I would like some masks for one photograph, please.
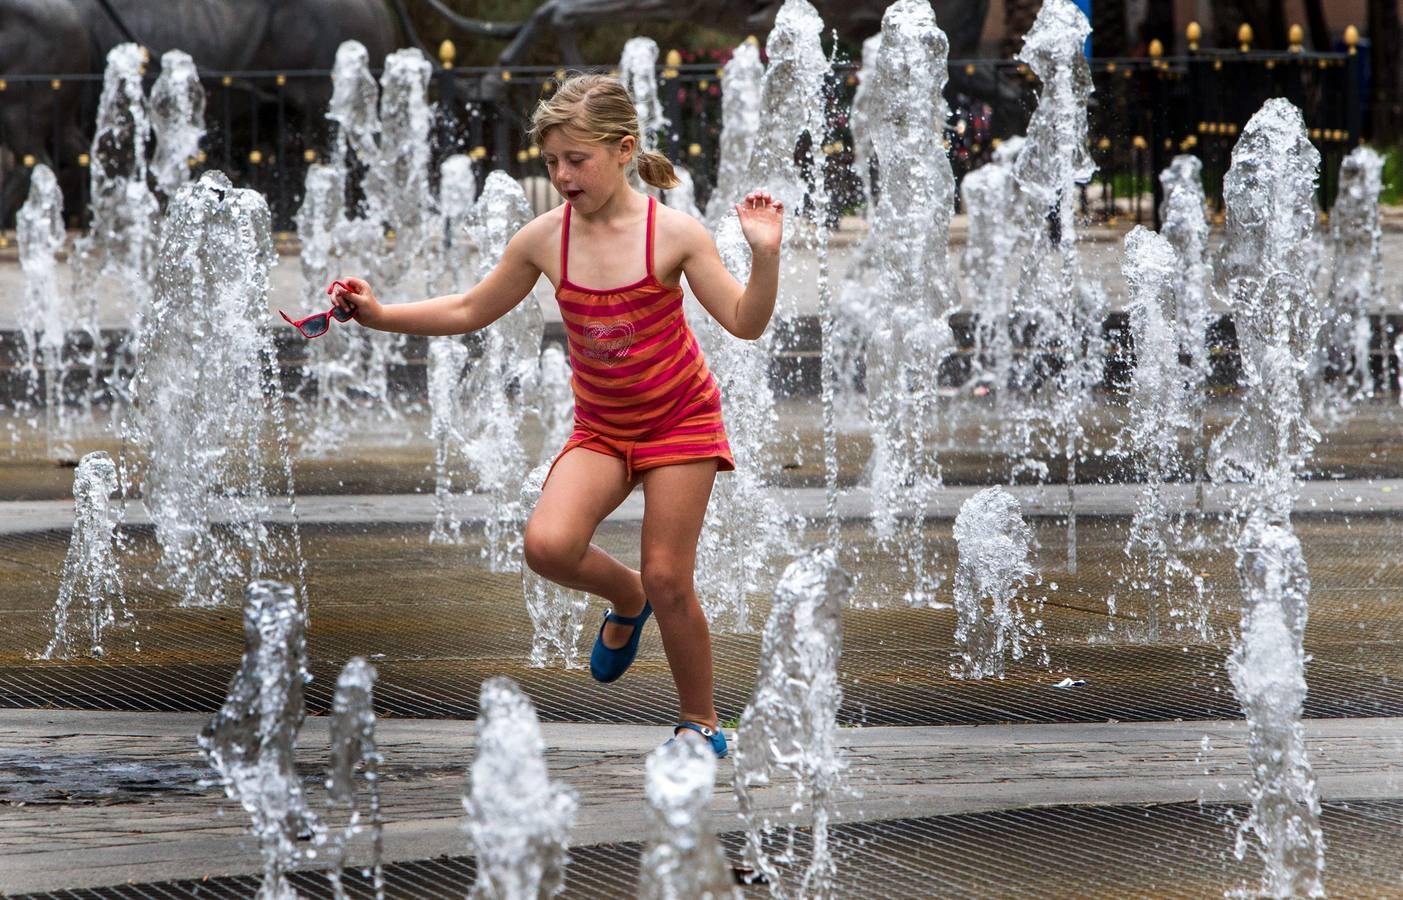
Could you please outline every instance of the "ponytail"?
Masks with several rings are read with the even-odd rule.
[[[655,150],[640,150],[637,155],[636,163],[639,176],[645,183],[655,188],[668,189],[677,187],[681,182],[677,176],[672,163],[661,153]]]

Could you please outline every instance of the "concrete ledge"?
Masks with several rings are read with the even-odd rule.
[[[841,729],[850,793],[838,802],[838,820],[851,822],[1067,804],[1115,805],[1176,802],[1242,802],[1250,775],[1243,722],[1210,721],[1119,724]],[[214,788],[196,792],[143,789],[106,803],[0,805],[0,892],[49,891],[144,881],[258,872],[261,865],[243,813]],[[382,719],[377,725],[383,774],[386,861],[466,853],[460,798],[475,745],[472,722]],[[51,777],[64,767],[85,766],[92,780],[125,763],[175,760],[201,767],[194,737],[210,717],[199,714],[170,714],[0,710],[0,741],[12,754],[42,757]],[[547,724],[542,727],[551,774],[580,791],[580,811],[571,839],[575,846],[644,839],[648,833],[642,790],[644,758],[669,735],[666,727]],[[1322,800],[1403,797],[1403,719],[1307,720],[1305,727]],[[302,731],[298,762],[310,779],[326,763],[329,720],[309,717]],[[738,828],[730,762],[721,763],[710,823],[718,831]],[[784,793],[777,786],[758,793],[761,807],[783,819]]]
[[[270,522],[312,525],[339,525],[363,523],[430,525],[435,517],[432,494],[354,495],[300,495],[295,498],[295,509],[277,501]],[[1063,484],[1004,486],[1020,501],[1025,517],[1064,516],[1073,508],[1080,516],[1132,516],[1143,485],[1134,484],[1079,485],[1069,489]],[[1403,479],[1349,480],[1302,481],[1294,515],[1396,513],[1403,511]],[[72,500],[0,502],[0,535],[71,529],[74,517]],[[817,520],[824,515],[825,493],[822,488],[769,488],[773,500],[792,512]],[[985,485],[956,485],[942,488],[925,510],[927,519],[950,519],[957,515],[961,504]],[[866,487],[840,491],[837,513],[845,520],[863,519],[871,514],[871,494]],[[481,524],[492,514],[491,500],[479,494],[456,498],[453,508],[465,524]],[[1233,497],[1242,487],[1214,485],[1205,487],[1205,513],[1216,514],[1234,509]],[[606,521],[639,522],[643,513],[643,493],[636,489]],[[1171,510],[1192,508],[1196,490],[1190,483],[1165,486],[1164,495]],[[129,504],[122,522],[130,526],[148,526],[151,520],[139,500]]]

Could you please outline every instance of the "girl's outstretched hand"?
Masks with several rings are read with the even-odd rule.
[[[334,306],[351,311],[356,321],[364,325],[369,325],[377,319],[381,310],[381,305],[367,282],[361,279],[352,277],[343,277],[338,280],[346,289],[334,288],[332,292],[332,301]]]
[[[747,195],[736,207],[742,232],[754,253],[761,254],[777,255],[781,244],[783,224],[783,204],[773,199],[768,193],[757,191]]]

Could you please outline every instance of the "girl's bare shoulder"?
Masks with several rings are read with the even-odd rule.
[[[563,222],[563,204],[538,215],[520,228],[510,240],[529,255],[533,262],[549,258],[554,248],[558,250],[560,230]]]
[[[690,250],[705,246],[711,242],[711,234],[702,222],[685,213],[659,203],[656,208],[656,229],[660,238],[673,245]]]

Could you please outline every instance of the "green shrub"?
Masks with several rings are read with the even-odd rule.
[[[1403,147],[1394,147],[1384,152],[1385,159],[1382,177],[1383,186],[1380,199],[1383,204],[1398,204],[1403,203]]]

